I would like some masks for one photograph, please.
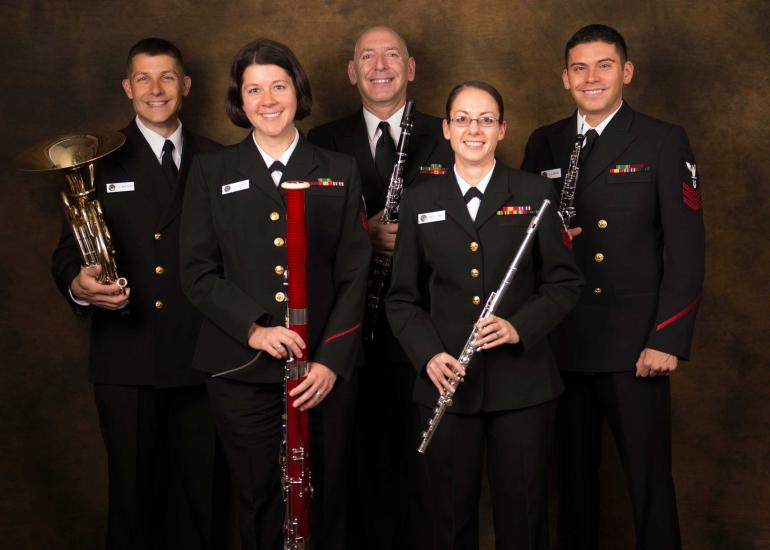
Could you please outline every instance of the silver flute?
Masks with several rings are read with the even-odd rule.
[[[482,351],[484,347],[476,347],[474,343],[478,335],[480,322],[495,313],[499,304],[510,286],[521,262],[531,245],[542,218],[551,203],[549,199],[544,199],[538,211],[529,224],[525,236],[499,287],[491,293],[460,354],[458,361],[466,370],[476,352]],[[426,430],[421,434],[421,442],[417,450],[420,454],[424,454],[447,409],[452,406],[453,402],[452,398],[459,384],[464,380],[459,374],[448,382],[452,387],[452,391],[446,391],[439,398],[432,417],[428,422]]]

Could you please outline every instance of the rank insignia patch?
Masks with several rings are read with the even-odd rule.
[[[702,207],[702,198],[700,188],[694,188],[688,183],[682,183],[682,199],[685,205],[687,206],[695,212],[699,211]]]
[[[648,172],[650,171],[649,166],[645,166],[642,162],[638,164],[620,164],[610,169],[609,174],[627,173]]]
[[[419,173],[423,174],[444,175],[448,170],[440,164],[431,164],[426,166],[419,166]]]
[[[496,215],[501,216],[517,215],[521,215],[533,213],[531,205],[523,205],[519,206],[505,206],[500,210],[496,211]]]
[[[691,175],[691,184],[694,189],[698,187],[698,180],[696,164],[694,163],[685,162],[687,168]]]
[[[319,178],[318,181],[309,183],[311,186],[334,187],[344,187],[344,181],[334,181],[328,178]]]

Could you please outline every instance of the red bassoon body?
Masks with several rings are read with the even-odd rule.
[[[284,432],[281,462],[283,495],[285,504],[284,531],[284,550],[305,550],[309,548],[310,534],[310,503],[312,494],[309,447],[309,420],[307,411],[301,411],[292,406],[294,398],[290,398],[289,393],[307,377],[309,369],[307,350],[301,358],[290,357],[286,364],[285,375],[285,406],[283,424]],[[307,344],[308,340],[307,319],[307,281],[306,270],[307,248],[307,234],[305,210],[305,192],[310,186],[305,182],[284,182],[282,186],[286,194],[286,236],[288,295],[287,327],[297,333]]]

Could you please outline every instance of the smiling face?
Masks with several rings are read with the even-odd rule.
[[[487,92],[477,88],[469,87],[461,90],[456,96],[452,103],[450,110],[450,121],[444,120],[443,125],[444,137],[449,140],[455,155],[455,161],[459,167],[478,167],[484,169],[490,169],[494,160],[494,156],[497,145],[504,137],[506,129],[506,121],[497,122],[489,126],[480,126],[478,120],[473,120],[469,126],[462,127],[453,122],[459,115],[474,119],[489,117],[498,120],[500,116],[498,105],[494,98]]]
[[[615,44],[596,41],[576,45],[568,53],[567,66],[562,73],[564,88],[569,91],[574,99],[580,112],[592,126],[596,126],[621,105],[623,86],[632,82],[634,67],[630,61],[623,62]]]
[[[133,109],[144,124],[149,128],[166,137],[172,134],[178,126],[178,115],[182,105],[182,98],[189,93],[191,82],[190,78],[184,75],[180,66],[174,58],[165,54],[154,55],[138,54],[132,58],[128,77],[122,83],[125,93],[132,102]]]
[[[407,83],[415,79],[415,60],[408,55],[405,43],[398,34],[388,28],[376,27],[363,33],[355,45],[354,58],[348,62],[348,74],[351,84],[357,86],[364,106],[371,112],[384,120],[404,104],[406,100]]]
[[[284,69],[276,65],[261,65],[253,64],[244,69],[241,88],[242,108],[254,129],[254,134],[260,146],[267,144],[271,150],[285,143],[287,147],[293,140],[295,136],[294,120],[297,109],[297,97],[291,77]]]

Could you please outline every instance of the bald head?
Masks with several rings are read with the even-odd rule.
[[[405,104],[407,83],[414,80],[415,72],[415,61],[409,55],[406,43],[400,35],[388,27],[379,26],[366,29],[358,38],[355,45],[353,57],[348,64],[348,74],[351,84],[357,85],[364,107],[382,120],[389,118]]]
[[[392,28],[385,26],[375,26],[366,29],[362,32],[359,35],[354,46],[353,59],[356,58],[361,46],[362,41],[365,41],[367,37],[370,33],[377,34],[390,35],[393,41],[397,43],[402,50],[406,58],[409,58],[408,48],[404,39]]]

